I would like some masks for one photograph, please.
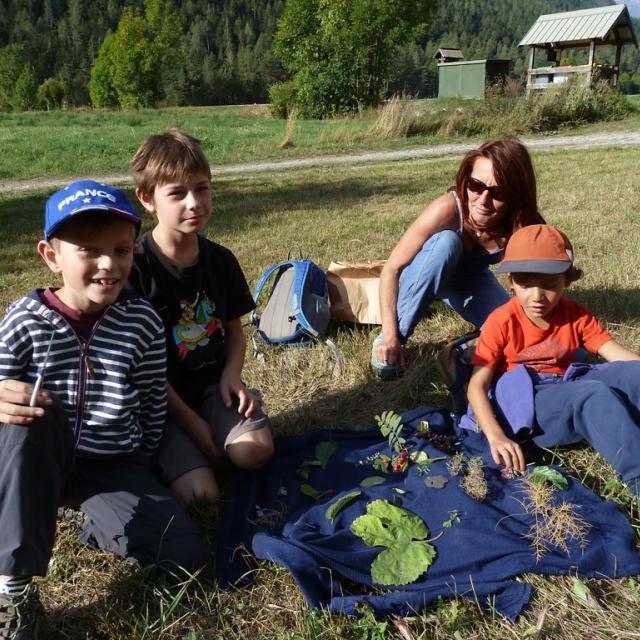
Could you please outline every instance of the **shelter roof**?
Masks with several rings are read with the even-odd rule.
[[[460,49],[454,48],[440,47],[435,53],[433,57],[436,58],[446,58],[452,60],[460,60],[465,59]]]
[[[614,5],[575,11],[541,15],[520,42],[518,46],[536,46],[540,47],[587,46],[593,40],[600,40],[602,44],[619,44],[632,43],[638,46],[637,39],[627,7],[623,4]]]

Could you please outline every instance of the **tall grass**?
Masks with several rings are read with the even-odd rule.
[[[382,109],[376,121],[366,133],[372,139],[384,139],[402,136],[436,135],[453,136],[484,136],[517,135],[546,132],[589,123],[622,119],[635,112],[632,104],[621,94],[604,83],[598,83],[592,88],[573,82],[550,89],[539,95],[522,96],[522,82],[508,80],[505,84],[488,87],[484,100],[468,100],[454,104],[419,110],[414,102],[404,100],[397,96],[388,101]]]
[[[516,135],[552,131],[560,128],[595,122],[618,120],[632,113],[633,109],[624,96],[604,83],[600,83],[592,88],[570,82],[557,88],[547,89],[543,94],[524,97],[519,95],[508,85],[506,91],[500,86],[489,88],[485,99],[476,102],[466,108],[458,108],[449,113],[442,113],[437,117],[418,118],[413,122],[409,132],[413,134],[437,133],[451,135],[471,135],[498,136],[507,134]]]
[[[367,131],[366,136],[374,140],[405,137],[409,131],[412,123],[415,119],[415,104],[399,95],[395,95],[385,103],[381,109],[378,116],[373,124]]]

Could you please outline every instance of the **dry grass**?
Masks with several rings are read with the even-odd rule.
[[[50,573],[41,583],[49,638],[79,640],[152,639],[345,639],[401,638],[400,631],[389,621],[376,621],[369,615],[357,620],[310,610],[288,572],[267,562],[259,564],[252,586],[234,591],[220,591],[210,579],[211,567],[181,591],[181,587],[156,586],[132,567],[107,554],[90,551],[76,543],[76,527],[62,523]],[[291,245],[301,243],[305,255],[326,268],[331,260],[365,261],[386,257],[401,233],[427,204],[452,184],[458,161],[435,161],[353,169],[326,169],[214,182],[214,216],[205,234],[233,250],[252,284],[266,266],[283,259]],[[332,325],[331,334],[345,358],[345,370],[335,373],[332,356],[324,346],[305,349],[265,349],[266,363],[259,363],[248,350],[244,377],[249,385],[261,389],[278,435],[301,433],[313,429],[372,425],[374,415],[389,409],[401,412],[421,404],[451,406],[443,381],[434,364],[435,354],[448,339],[466,332],[470,326],[440,305],[419,327],[408,345],[409,368],[398,382],[381,383],[369,371],[370,347],[378,328]],[[632,350],[640,351],[640,254],[637,250],[640,191],[637,187],[637,149],[536,154],[542,211],[549,222],[563,228],[573,241],[579,266],[586,276],[572,286],[571,296],[607,320],[612,334]],[[586,581],[602,608],[591,608],[575,599],[569,578],[522,577],[535,586],[530,610],[515,624],[466,600],[441,601],[405,622],[416,639],[480,638],[485,639],[534,637],[539,616],[545,611],[539,637],[572,640],[637,637],[640,626],[640,586],[630,579]],[[3,225],[3,244],[0,256],[0,308],[33,287],[56,283],[33,251],[41,233],[41,211],[48,192],[19,195],[0,193],[0,219]],[[636,508],[608,465],[588,447],[553,454],[570,473],[608,499],[615,500],[637,526],[640,522]],[[202,524],[215,545],[216,514]]]
[[[297,117],[297,110],[295,106],[288,112],[285,133],[283,138],[279,144],[279,148],[283,149],[285,148],[294,147],[294,136],[296,127]]]
[[[447,469],[452,477],[460,475],[464,470],[466,462],[466,458],[464,454],[459,452],[453,455],[446,463]]]
[[[471,497],[478,501],[482,501],[488,496],[488,485],[484,474],[483,463],[481,458],[474,457],[469,459],[466,463],[466,467],[463,471],[463,476],[460,482],[461,488]]]
[[[410,128],[415,115],[415,103],[399,95],[395,95],[385,103],[380,111],[376,120],[367,131],[366,138],[373,140],[382,140],[406,136]]]
[[[529,540],[538,561],[553,547],[559,548],[569,556],[569,543],[576,542],[583,548],[586,546],[588,533],[591,527],[580,515],[578,506],[558,499],[557,489],[547,482],[533,482],[526,476],[518,480],[524,495],[519,501],[525,512],[533,518],[534,522],[525,537]]]

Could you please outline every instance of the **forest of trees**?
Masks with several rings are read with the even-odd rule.
[[[287,74],[274,52],[274,37],[286,0],[0,0],[0,111],[87,105],[102,106],[192,105],[266,102],[270,85],[287,79]],[[441,45],[461,47],[466,59],[493,57],[514,59],[513,74],[522,77],[525,67],[524,52],[518,52],[516,44],[540,14],[610,4],[604,0],[439,0],[426,33],[398,48],[393,65],[393,78],[387,91],[401,91],[420,96],[434,96],[436,84],[435,50]],[[640,92],[640,54],[633,46],[623,48],[623,89]],[[636,30],[640,32],[640,21],[636,20]]]

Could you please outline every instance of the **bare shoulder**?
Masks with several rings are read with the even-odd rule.
[[[435,230],[450,229],[456,229],[458,224],[458,219],[454,197],[448,192],[433,200],[422,212],[418,217],[415,222],[421,225],[427,225]]]
[[[398,242],[389,257],[387,270],[393,269],[397,270],[402,268],[408,264],[418,252],[424,243],[434,234],[447,229],[454,230],[458,227],[458,220],[454,198],[450,193],[446,193],[432,201],[419,215],[408,228]]]

